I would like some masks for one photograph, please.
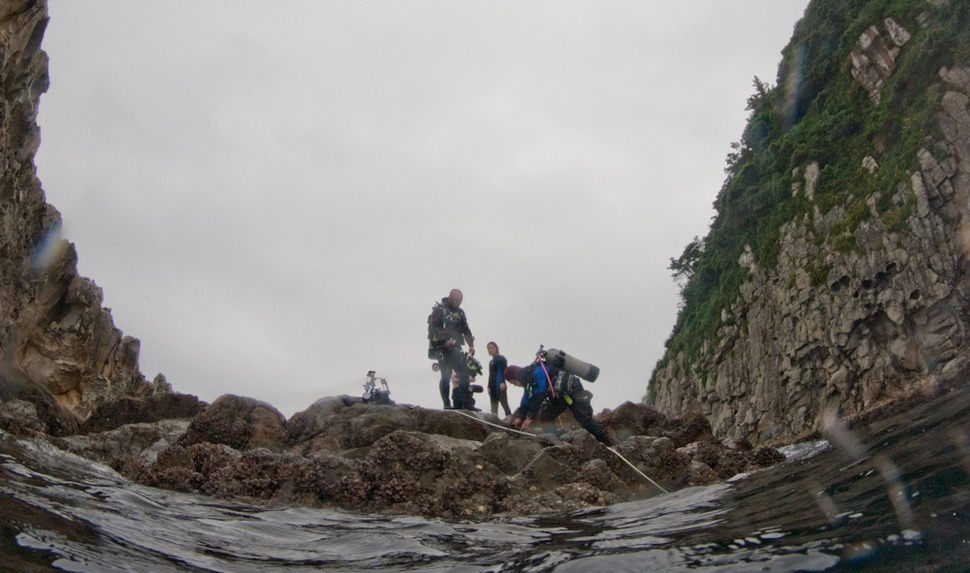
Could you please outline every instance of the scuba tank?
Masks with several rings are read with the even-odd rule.
[[[561,350],[555,349],[541,350],[540,346],[540,355],[550,364],[560,369],[575,375],[589,382],[595,382],[601,370],[596,366],[580,360],[568,354]]]

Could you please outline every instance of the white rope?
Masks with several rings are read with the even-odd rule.
[[[482,419],[459,410],[449,410],[490,426],[511,432],[534,438],[539,437],[534,434],[499,425]],[[666,494],[670,493],[635,466],[623,456],[613,447],[606,448],[616,455],[640,475],[656,487]]]
[[[662,487],[649,477],[641,471],[624,457],[615,449],[612,447],[606,447],[621,459],[635,471],[647,480],[666,494],[670,493]]]
[[[500,429],[530,437],[537,438],[535,434],[496,424],[482,419],[467,413],[460,410],[448,410],[459,414],[487,425]]]

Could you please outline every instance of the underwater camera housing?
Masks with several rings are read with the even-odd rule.
[[[469,374],[469,376],[476,377],[483,374],[484,370],[481,362],[469,354],[464,352],[459,352],[459,359],[461,363],[463,363]],[[434,372],[439,372],[441,368],[440,362],[445,358],[442,352],[438,357],[439,362],[434,363],[431,367]]]
[[[595,382],[599,375],[600,369],[596,366],[578,359],[568,354],[561,350],[552,348],[545,351],[541,345],[538,355],[549,364],[577,376],[589,382]]]
[[[468,354],[465,354],[466,367],[471,377],[472,376],[477,376],[483,374],[483,367],[480,361]]]

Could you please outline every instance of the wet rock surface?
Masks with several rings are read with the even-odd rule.
[[[614,453],[564,415],[557,422],[534,427],[528,435],[510,431],[501,420],[490,414],[425,409],[417,406],[364,404],[359,398],[344,396],[324,398],[287,420],[273,406],[251,398],[225,394],[208,406],[189,396],[177,395],[171,415],[182,416],[194,404],[200,408],[195,416],[130,423],[101,431],[95,423],[85,423],[88,433],[48,438],[58,447],[111,466],[132,481],[156,487],[251,502],[457,518],[558,512],[637,499],[663,494],[637,470],[668,490],[712,483],[783,461],[778,450],[723,443],[712,436],[710,423],[696,411],[674,420],[647,406],[630,403],[600,413],[596,419],[621,442]],[[106,405],[99,410],[101,419],[116,420],[151,408],[135,399],[116,400],[117,413]],[[20,412],[21,425],[30,425],[28,413]]]

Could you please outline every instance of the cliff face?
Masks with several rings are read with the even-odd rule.
[[[682,353],[659,365],[652,383],[657,407],[664,412],[682,411],[688,404],[698,403],[711,420],[716,434],[766,443],[790,441],[819,430],[827,411],[850,417],[873,410],[886,402],[965,381],[970,363],[970,322],[968,260],[970,229],[970,66],[943,50],[944,60],[935,62],[938,85],[925,87],[938,129],[926,131],[913,163],[919,167],[861,201],[846,188],[842,200],[821,205],[815,191],[823,165],[811,160],[793,170],[791,190],[794,199],[808,202],[810,211],[781,225],[777,263],[762,267],[748,248],[736,263],[748,271],[734,304],[722,309],[716,341],[690,360]],[[863,32],[842,70],[863,86],[869,97],[867,113],[886,113],[883,87],[896,71],[896,63],[919,35],[933,34],[933,20],[950,17],[950,2],[921,2],[919,15],[904,24],[886,16]],[[857,169],[873,177],[879,176],[886,142],[875,139]],[[855,219],[849,246],[828,240],[835,227]],[[834,136],[830,144],[836,148],[844,143]],[[899,216],[886,217],[886,204]]]
[[[83,420],[101,403],[125,396],[136,396],[169,389],[162,378],[152,389],[138,369],[139,340],[124,335],[114,327],[109,310],[102,307],[102,291],[91,280],[77,275],[75,247],[59,237],[60,213],[47,203],[32,160],[41,140],[36,120],[40,96],[48,89],[47,57],[40,47],[48,19],[45,0],[1,0],[0,5],[0,163],[0,359],[4,364],[0,396],[6,401],[20,397],[25,383],[34,392],[49,393],[61,407]]]

